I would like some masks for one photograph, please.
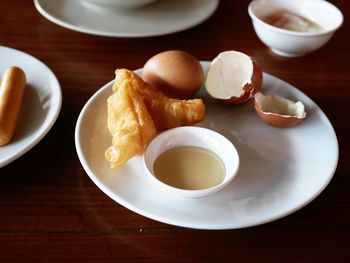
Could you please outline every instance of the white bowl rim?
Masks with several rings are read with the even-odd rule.
[[[122,2],[117,1],[105,0],[101,2],[94,0],[83,0],[84,2],[97,6],[113,8],[129,9],[141,7],[149,4],[156,1],[157,0],[145,0],[134,2],[120,1]]]
[[[172,192],[177,192],[179,196],[188,197],[202,197],[212,194],[216,192],[230,183],[236,176],[239,170],[240,162],[239,154],[234,144],[223,135],[218,132],[211,129],[197,126],[179,126],[181,127],[172,128],[164,131],[158,134],[149,144],[146,148],[144,154],[143,159],[143,163],[146,170],[149,175],[149,177],[153,178],[153,181],[167,189],[172,190]],[[163,182],[156,177],[150,170],[148,166],[146,161],[149,148],[156,143],[158,139],[167,134],[175,132],[181,129],[182,130],[198,130],[199,133],[205,131],[220,137],[227,141],[235,154],[236,162],[237,160],[237,165],[233,169],[232,174],[227,175],[225,171],[225,177],[220,184],[210,187],[202,189],[194,190],[190,190],[174,187]]]
[[[330,6],[331,7],[339,13],[340,19],[338,25],[335,26],[329,29],[323,30],[319,32],[298,32],[284,29],[273,26],[265,22],[256,16],[252,9],[252,6],[257,2],[262,0],[252,0],[249,4],[248,8],[248,12],[252,20],[274,31],[288,35],[301,36],[306,37],[310,37],[326,35],[334,32],[338,29],[340,28],[343,23],[344,19],[344,17],[342,13],[338,7],[331,3],[327,1],[323,0],[315,0],[313,1],[318,1]]]

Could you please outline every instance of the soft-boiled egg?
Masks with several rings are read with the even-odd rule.
[[[279,96],[266,96],[260,92],[257,92],[254,97],[254,103],[255,109],[259,117],[265,122],[273,126],[282,128],[291,127],[297,124],[303,120],[306,116],[305,107],[301,101],[295,102],[283,97]]]
[[[167,96],[180,99],[184,99],[192,97],[201,87],[204,81],[204,72],[197,58],[186,52],[178,50],[171,50],[162,52],[152,57],[145,63],[142,76],[145,81],[156,88],[162,91]]]
[[[219,54],[211,63],[206,75],[205,84],[206,89],[210,96],[226,103],[233,104],[242,103],[253,97],[255,93],[261,89],[263,76],[262,71],[260,67],[253,58],[241,52],[235,51],[224,51]]]

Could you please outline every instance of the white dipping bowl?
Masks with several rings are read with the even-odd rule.
[[[151,3],[157,1],[155,0],[82,0],[84,1],[91,4],[107,7],[127,8],[135,8],[143,6]]]
[[[279,55],[287,57],[299,57],[316,50],[320,48],[328,42],[335,32],[343,23],[343,16],[339,9],[329,2],[322,0],[253,0],[248,7],[248,12],[251,18],[254,29],[257,35],[264,44],[271,48],[273,52]],[[322,30],[318,32],[298,32],[282,29],[271,25],[263,21],[263,19],[276,13],[281,10],[294,13],[312,21],[321,26]]]
[[[212,130],[194,126],[185,126],[181,127],[170,129],[161,133],[155,137],[145,150],[144,157],[144,165],[151,179],[162,188],[167,191],[182,197],[193,198],[206,196],[214,193],[218,191],[229,184],[236,175],[239,167],[239,156],[237,151],[233,144],[224,136]],[[158,156],[173,148],[180,147],[182,146],[192,146],[204,148],[216,154],[223,161],[225,169],[225,176],[221,183],[213,187],[197,190],[187,190],[174,187],[160,181],[154,174],[153,165]]]

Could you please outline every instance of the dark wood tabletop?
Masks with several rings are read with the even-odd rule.
[[[248,1],[222,1],[214,15],[198,26],[181,32],[163,36],[138,38],[113,38],[86,34],[66,29],[47,20],[37,12],[32,1],[1,0],[0,45],[21,50],[41,60],[54,72],[60,83],[62,91],[62,107],[58,118],[51,130],[35,147],[21,157],[0,169],[0,262],[223,262],[350,262],[350,200],[349,196],[350,174],[350,73],[349,69],[350,53],[350,0],[332,0],[341,10],[345,18],[344,23],[331,40],[319,50],[301,58],[284,58],[274,55],[256,36],[247,12]],[[159,52],[171,49],[185,50],[201,60],[211,60],[220,52],[226,50],[238,50],[253,56],[264,71],[290,83],[311,98],[325,113],[334,127],[339,145],[339,162],[333,178],[325,190],[307,206],[281,219],[261,225],[242,229],[220,230],[196,230],[166,224],[147,218],[129,210],[108,197],[93,183],[84,170],[77,156],[74,141],[74,130],[79,113],[86,102],[97,90],[114,77],[114,70],[120,67],[135,69],[142,67],[147,59]]]

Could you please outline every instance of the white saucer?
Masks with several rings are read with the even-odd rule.
[[[229,107],[213,101],[202,88],[198,95],[205,99],[206,111],[206,120],[199,125],[217,131],[233,142],[240,154],[240,167],[236,177],[227,187],[211,196],[194,199],[181,198],[161,189],[147,176],[141,156],[134,157],[119,169],[110,169],[103,152],[111,143],[111,136],[106,129],[106,100],[111,93],[112,81],[95,93],[82,109],[76,125],[75,138],[77,152],[83,167],[92,180],[101,190],[118,203],[135,212],[158,221],[179,226],[202,229],[230,229],[248,227],[272,221],[285,216],[303,207],[319,195],[329,183],[335,171],[338,160],[338,143],[333,127],[321,109],[308,97],[290,84],[268,74],[264,74],[263,93],[268,94],[276,94],[295,100],[301,100],[306,107],[307,115],[306,119],[295,127],[283,129],[272,127],[261,121],[256,114],[252,101],[236,107]],[[203,66],[206,70],[209,62],[203,62]]]
[[[59,25],[77,31],[97,35],[115,37],[143,37],[156,36],[178,32],[190,28],[199,24],[212,15],[218,6],[219,0],[161,0],[141,8],[127,10],[109,9],[86,3],[81,0],[33,0],[38,11],[47,19]]]
[[[23,69],[26,75],[27,81],[27,85],[24,97],[20,118],[17,125],[15,134],[10,143],[4,146],[0,146],[0,167],[2,167],[18,158],[35,146],[47,133],[51,128],[56,120],[60,111],[62,98],[60,85],[54,73],[45,65],[37,59],[27,54],[17,50],[0,46],[0,75],[10,66],[17,66]]]

